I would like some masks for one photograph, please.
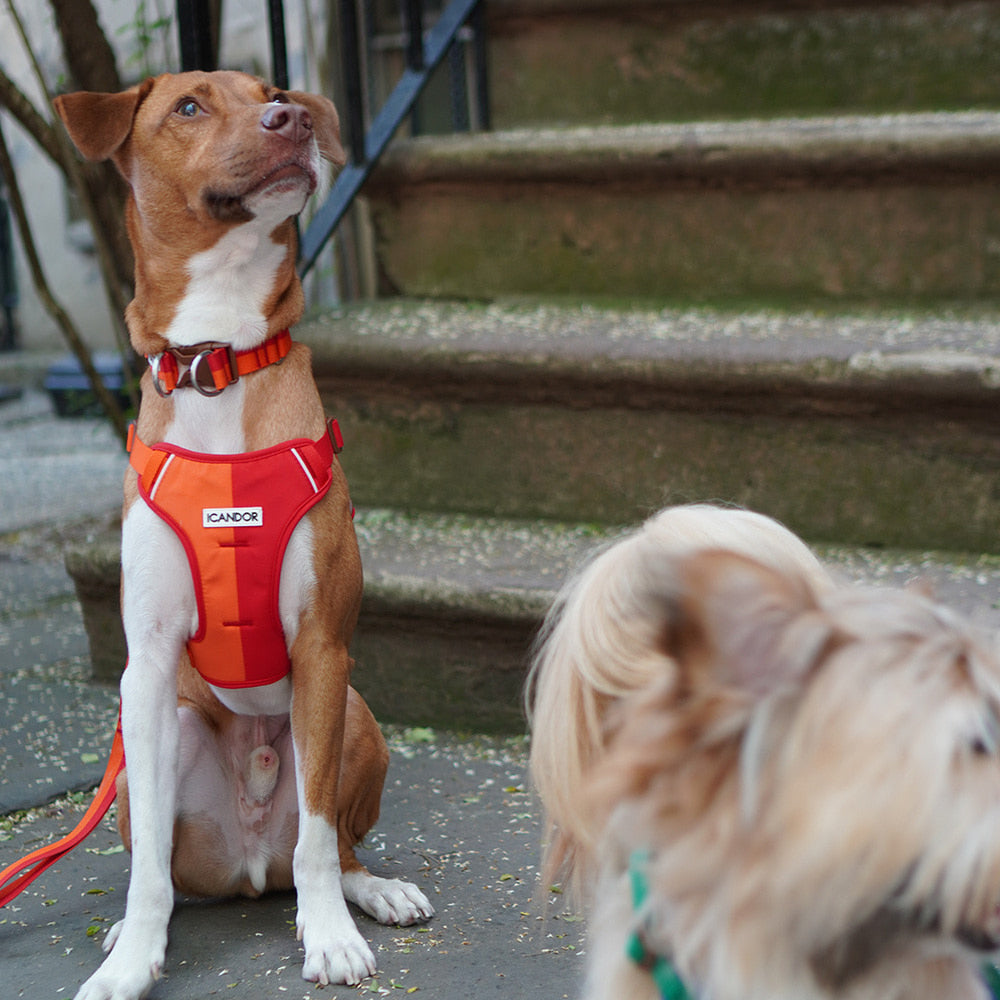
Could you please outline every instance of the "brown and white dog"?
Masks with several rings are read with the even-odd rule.
[[[292,531],[280,567],[278,608],[292,667],[286,677],[255,688],[210,686],[192,667],[184,648],[198,627],[198,607],[188,559],[179,537],[140,497],[134,470],[126,475],[122,551],[122,611],[130,658],[121,686],[127,781],[120,781],[119,827],[133,857],[125,917],[108,935],[106,960],[77,993],[82,1000],[131,1000],[147,993],[163,967],[174,890],[211,897],[296,887],[298,935],[305,947],[303,978],[321,983],[355,983],[376,971],[374,955],[352,920],[345,898],[383,923],[409,924],[428,919],[434,909],[415,886],[372,876],[355,858],[354,846],[377,819],[388,755],[381,733],[361,697],[349,687],[349,645],[359,609],[362,573],[347,487],[338,462],[333,461],[333,485]],[[121,94],[75,93],[57,99],[58,112],[83,156],[114,161],[131,189],[126,218],[135,254],[135,297],[126,314],[133,346],[141,354],[158,359],[166,349],[222,341],[236,352],[256,347],[299,320],[304,298],[296,270],[295,218],[317,186],[321,157],[343,164],[335,106],[324,97],[278,90],[242,73],[161,75]],[[190,386],[162,396],[145,374],[137,435],[149,447],[163,442],[206,455],[238,455],[301,438],[320,439],[327,427],[306,347],[295,343],[286,357],[207,395]]]
[[[1000,948],[1000,670],[994,641],[921,593],[837,585],[800,540],[772,520],[751,512],[696,505],[667,509],[599,554],[566,584],[547,621],[532,676],[532,769],[554,832],[549,864],[576,874],[592,892],[586,1000],[699,997],[736,1000],[988,1000],[980,969]]]

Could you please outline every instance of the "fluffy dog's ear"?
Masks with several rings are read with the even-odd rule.
[[[690,683],[727,684],[752,696],[766,696],[780,687],[801,681],[813,667],[844,640],[829,617],[820,608],[812,589],[802,577],[783,574],[743,556],[721,551],[703,551],[687,558],[679,569],[683,587],[671,614],[666,639],[668,651]]]
[[[114,156],[130,134],[135,114],[146,92],[141,87],[114,94],[82,91],[55,97],[54,105],[75,146],[87,160],[100,161]]]
[[[323,157],[338,166],[343,166],[348,159],[341,143],[339,117],[333,102],[323,96],[297,91],[287,91],[290,100],[307,108],[313,120],[314,132],[319,150]]]

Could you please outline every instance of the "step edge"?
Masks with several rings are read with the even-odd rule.
[[[301,326],[296,335],[312,349],[314,370],[321,389],[363,380],[419,385],[431,378],[438,394],[476,393],[484,382],[492,387],[491,394],[513,391],[515,396],[538,398],[539,387],[556,399],[580,385],[603,386],[616,382],[666,387],[740,383],[750,393],[755,387],[779,384],[802,392],[812,386],[826,395],[837,385],[854,392],[895,392],[900,389],[920,395],[994,398],[1000,386],[1000,326],[997,322],[863,321],[846,330],[843,319],[833,319],[828,327],[778,317],[774,337],[759,336],[752,330],[734,333],[729,317],[704,313],[697,322],[701,335],[656,338],[640,330],[621,330],[613,313],[586,327],[593,314],[544,310],[539,323],[546,332],[524,327],[530,312],[466,310],[448,304],[437,309],[424,307],[409,326],[399,310],[369,309],[319,318]],[[650,323],[687,322],[691,313],[650,314]],[[379,317],[388,313],[391,330],[380,330]],[[807,343],[806,336],[819,330],[819,336]],[[461,329],[465,316],[472,321],[468,329]],[[460,331],[441,333],[440,326]]]
[[[1000,112],[964,111],[776,118],[701,122],[533,128],[399,139],[390,146],[368,183],[370,193],[403,185],[432,183],[533,182],[557,179],[566,183],[592,183],[597,180],[626,181],[639,174],[665,179],[728,173],[769,171],[776,178],[804,173],[887,172],[919,168],[969,173],[986,170],[1000,159]]]

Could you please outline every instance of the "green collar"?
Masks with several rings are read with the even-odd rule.
[[[694,1000],[676,971],[666,957],[651,952],[643,941],[638,931],[632,931],[626,943],[626,955],[630,960],[644,969],[651,975],[663,1000]],[[638,850],[631,855],[628,872],[631,886],[633,909],[639,911],[648,897],[649,889],[646,871],[649,861],[649,852]],[[991,1000],[1000,1000],[1000,970],[990,962],[982,966],[981,973],[984,981],[990,992]]]
[[[626,943],[626,953],[629,959],[647,971],[653,979],[663,1000],[694,1000],[670,962],[663,956],[651,952],[642,940],[639,931],[633,931]],[[631,887],[633,908],[636,912],[641,909],[648,895],[648,882],[646,876],[646,869],[649,859],[648,851],[636,851],[631,855],[629,867],[629,876]]]
[[[984,981],[989,989],[992,1000],[1000,1000],[1000,972],[996,966],[990,963],[983,966],[982,973]]]

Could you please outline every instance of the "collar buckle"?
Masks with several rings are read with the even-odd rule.
[[[242,374],[248,374],[272,364],[280,364],[291,349],[292,341],[287,329],[281,331],[257,347],[237,352],[231,342],[208,341],[185,346],[168,347],[158,354],[147,356],[154,388],[160,396],[167,397],[177,388],[191,387],[204,397],[216,397],[228,386],[238,382]]]

